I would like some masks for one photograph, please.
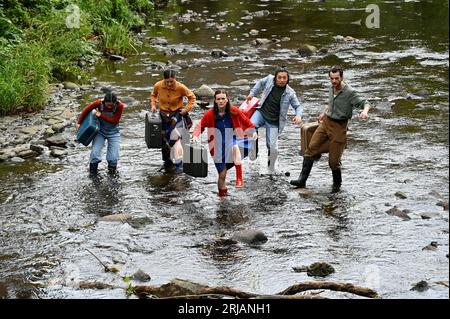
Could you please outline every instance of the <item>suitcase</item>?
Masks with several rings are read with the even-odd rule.
[[[306,123],[301,126],[301,149],[300,153],[303,157],[303,155],[306,151],[309,145],[311,139],[319,124],[318,122],[313,122],[309,123]],[[329,141],[326,141],[321,147],[319,150],[320,154],[329,152]]]
[[[253,97],[249,102],[245,101],[240,105],[239,109],[250,119],[254,113],[259,103],[259,99],[255,97]]]
[[[98,119],[96,115],[96,110],[92,110],[84,119],[78,130],[77,135],[77,140],[84,145],[87,146],[90,144],[95,137],[99,130],[99,123]]]
[[[184,149],[183,156],[183,171],[184,173],[194,177],[207,177],[208,171],[208,152],[206,146],[191,144],[187,144]]]
[[[161,118],[158,114],[149,115],[152,113],[147,112],[145,118],[145,141],[148,148],[162,148],[162,123]]]

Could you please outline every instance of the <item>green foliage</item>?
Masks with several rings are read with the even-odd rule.
[[[49,58],[46,49],[37,43],[22,44],[17,46],[8,53],[5,60],[2,59],[0,63],[0,114],[7,114],[16,113],[22,111],[32,111],[43,107],[47,98],[47,89],[50,71]]]
[[[111,54],[117,54],[122,55],[130,53],[134,51],[137,52],[132,43],[132,34],[130,30],[124,25],[117,23],[111,23],[103,26],[100,32],[101,43],[100,46],[102,50],[106,53]]]
[[[48,82],[52,77],[61,81],[66,80],[76,81],[87,77],[87,73],[78,67],[78,61],[83,60],[92,60],[92,56],[96,55],[95,47],[106,53],[125,55],[135,52],[132,30],[142,27],[144,22],[137,12],[149,12],[153,10],[153,2],[148,0],[3,0],[0,3],[0,114],[14,113],[27,110],[32,110],[44,106]],[[80,10],[80,27],[69,29],[66,25],[67,12],[66,8],[70,3],[78,6]]]

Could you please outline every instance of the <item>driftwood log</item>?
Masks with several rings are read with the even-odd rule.
[[[322,299],[325,297],[311,294],[297,294],[310,290],[330,290],[350,293],[370,298],[378,298],[377,292],[368,288],[356,286],[348,283],[340,283],[327,281],[325,282],[311,282],[299,283],[291,286],[279,293],[272,295],[267,295],[245,292],[229,287],[210,287],[175,278],[173,281],[160,287],[156,286],[142,285],[134,287],[134,293],[140,298],[220,298],[225,296],[243,299],[252,299],[256,298],[261,299]]]

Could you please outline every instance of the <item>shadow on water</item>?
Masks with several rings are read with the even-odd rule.
[[[123,212],[122,201],[123,203],[122,184],[121,179],[119,175],[114,176],[107,173],[106,175],[99,173],[98,174],[89,176],[87,184],[82,187],[79,200],[85,207],[85,212],[89,214],[93,214],[101,217],[112,214]]]

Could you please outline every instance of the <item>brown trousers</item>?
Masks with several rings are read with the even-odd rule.
[[[334,121],[325,116],[324,120],[320,124],[314,133],[312,137],[307,150],[304,155],[304,158],[309,159],[315,158],[319,153],[320,146],[328,140],[329,140],[329,165],[332,170],[340,169],[341,165],[341,158],[347,143],[347,121]]]

